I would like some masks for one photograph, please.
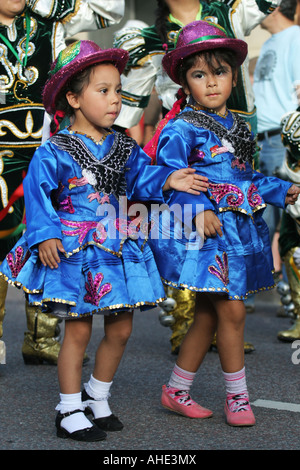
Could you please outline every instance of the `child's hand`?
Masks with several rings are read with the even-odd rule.
[[[287,193],[287,195],[285,201],[286,204],[291,204],[291,205],[295,204],[296,200],[297,200],[300,193],[300,188],[293,184],[289,189]]]
[[[175,171],[168,177],[162,191],[165,191],[171,189],[188,193],[198,195],[202,192],[207,191],[208,185],[208,178],[202,176],[195,173],[196,170],[192,168],[183,168]]]
[[[38,248],[39,252],[39,257],[41,261],[44,266],[48,266],[52,269],[58,267],[58,263],[60,263],[60,259],[58,251],[65,253],[64,247],[59,239],[53,239],[49,239],[39,244]]]
[[[215,213],[211,210],[207,210],[203,212],[198,214],[197,214],[194,220],[197,230],[201,237],[205,239],[208,237],[214,237],[217,235],[222,236],[223,234],[221,229],[222,225],[219,219]]]

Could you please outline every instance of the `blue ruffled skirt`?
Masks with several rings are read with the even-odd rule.
[[[202,244],[190,243],[185,237],[165,239],[160,238],[154,239],[150,237],[149,242],[155,257],[156,262],[164,284],[179,288],[187,288],[194,291],[227,294],[229,299],[245,299],[250,294],[274,288],[273,269],[273,260],[270,243],[268,228],[262,217],[261,209],[251,217],[241,212],[225,211],[218,214],[222,227],[223,237],[219,236],[208,238]]]
[[[63,254],[57,269],[52,269],[43,266],[39,259],[37,250],[29,251],[25,233],[1,265],[0,275],[4,276],[9,283],[24,290],[27,295],[30,304],[40,306],[48,312],[63,318],[75,318],[100,313],[107,314],[120,312],[135,308],[147,309],[155,306],[165,298],[165,292],[151,250],[147,244],[139,245],[134,241],[127,238],[123,244],[121,256],[117,256],[94,245],[88,245],[66,258]]]

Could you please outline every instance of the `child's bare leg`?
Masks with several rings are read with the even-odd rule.
[[[195,373],[200,366],[210,346],[217,327],[217,316],[214,307],[209,298],[206,294],[197,294],[195,310],[194,321],[186,335],[181,345],[177,361],[176,362],[178,366],[185,370]]]
[[[56,426],[57,425],[58,433],[68,432],[68,436],[73,433],[84,430],[93,426],[83,413],[84,407],[82,403],[81,392],[81,382],[83,358],[85,351],[90,339],[92,328],[92,317],[88,317],[80,320],[69,320],[65,322],[65,333],[58,360],[58,376],[60,388],[60,402],[56,409],[60,412],[57,418]],[[91,436],[96,440],[103,439],[106,435],[96,430]]]
[[[245,307],[242,301],[227,300],[222,297],[217,297],[215,295],[213,300],[218,317],[217,342],[218,350],[224,378],[225,382],[227,396],[225,406],[225,414],[227,423],[234,426],[251,426],[255,424],[255,418],[252,412],[249,401],[244,363],[244,332],[246,313]]]
[[[98,426],[105,430],[114,431],[121,430],[124,426],[112,413],[108,403],[109,391],[114,377],[124,353],[127,342],[131,334],[133,314],[132,312],[123,312],[122,314],[106,316],[104,320],[105,335],[97,349],[94,371],[85,387],[84,396],[84,404],[92,410],[95,420]]]
[[[190,398],[189,391],[193,381],[195,374],[203,360],[209,348],[216,329],[216,325],[217,317],[214,308],[209,299],[205,294],[197,294],[196,299],[194,321],[184,339],[181,345],[178,358],[173,370],[167,387],[163,387],[162,399],[161,399],[163,406],[186,416],[193,418],[207,418],[212,416],[212,412],[200,406]]]
[[[108,382],[112,381],[124,353],[127,342],[131,334],[133,314],[132,312],[124,312],[117,315],[111,315],[104,317],[104,327],[105,335],[100,344],[96,353],[95,365],[93,373],[94,377],[101,381]]]
[[[92,317],[88,317],[83,319],[73,320],[69,320],[65,322],[65,333],[58,360],[58,376],[61,393],[66,394],[77,393],[81,391],[81,383],[82,367],[84,355],[91,336],[92,326]]]
[[[217,345],[221,364],[223,371],[228,373],[240,371],[244,366],[244,332],[246,313],[245,307],[243,302],[238,300],[228,300],[222,296],[213,296],[213,302],[218,316],[217,339]]]

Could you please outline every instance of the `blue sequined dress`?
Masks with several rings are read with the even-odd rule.
[[[50,139],[36,151],[24,182],[27,224],[27,230],[1,265],[1,273],[9,283],[24,289],[30,304],[41,306],[51,313],[67,319],[97,313],[112,313],[137,307],[150,308],[165,297],[164,290],[151,250],[148,245],[146,235],[142,236],[129,222],[127,215],[127,196],[133,200],[145,201],[151,198],[159,203],[163,202],[162,186],[172,170],[151,166],[149,157],[128,137],[112,130],[99,144],[86,136],[72,133],[65,129]],[[56,270],[43,266],[38,257],[38,243],[51,238],[59,238],[67,254],[60,254],[61,261]]]
[[[286,194],[291,184],[274,177],[267,177],[253,170],[252,159],[255,144],[252,135],[244,121],[235,114],[229,111],[225,117],[203,110],[188,105],[178,116],[167,124],[161,133],[157,151],[157,163],[162,166],[175,169],[190,165],[200,174],[209,178],[209,190],[198,196],[172,191],[166,194],[165,202],[169,205],[169,225],[163,222],[164,210],[153,216],[154,236],[150,236],[150,243],[164,284],[180,288],[187,288],[195,291],[227,294],[229,299],[245,299],[248,294],[271,288],[274,284],[272,272],[273,264],[268,229],[262,217],[264,209],[268,203],[284,208]],[[217,214],[222,224],[223,236],[207,238],[202,245],[195,237],[196,228],[191,222],[196,214],[205,210],[212,210]],[[184,209],[180,215],[180,207]]]

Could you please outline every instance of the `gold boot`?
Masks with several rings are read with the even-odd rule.
[[[176,302],[176,306],[172,313],[174,318],[174,322],[171,327],[172,333],[170,340],[171,344],[171,354],[178,354],[181,344],[186,334],[192,323],[194,318],[195,304],[195,300],[196,294],[188,289],[180,290],[175,288],[172,292],[171,296]]]
[[[59,320],[55,317],[48,314],[43,313],[38,307],[30,306],[26,300],[25,306],[28,330],[24,335],[24,340],[22,348],[22,353],[25,364],[41,364],[45,363],[56,365],[60,349],[60,344],[57,340],[57,333]]]
[[[290,259],[297,247],[295,247],[288,251],[284,258],[284,262],[289,285],[290,289],[291,299],[294,306],[293,310],[296,318],[294,324],[290,329],[279,331],[277,335],[277,338],[282,341],[288,342],[292,342],[295,340],[300,339],[300,284],[298,279],[294,275],[292,267],[290,263]]]
[[[3,335],[3,324],[5,313],[5,304],[8,286],[8,284],[4,279],[3,277],[0,277],[0,339]],[[6,362],[6,349],[4,341],[0,340],[0,364],[5,364]]]
[[[298,316],[295,321],[292,327],[287,330],[279,331],[277,335],[278,339],[285,342],[292,342],[296,340],[300,339],[300,317]]]
[[[244,342],[244,352],[245,354],[253,352],[255,349],[254,345],[252,343],[248,342]],[[217,347],[216,332],[214,336],[214,337],[211,343],[210,350],[211,351],[217,352],[218,351]]]

